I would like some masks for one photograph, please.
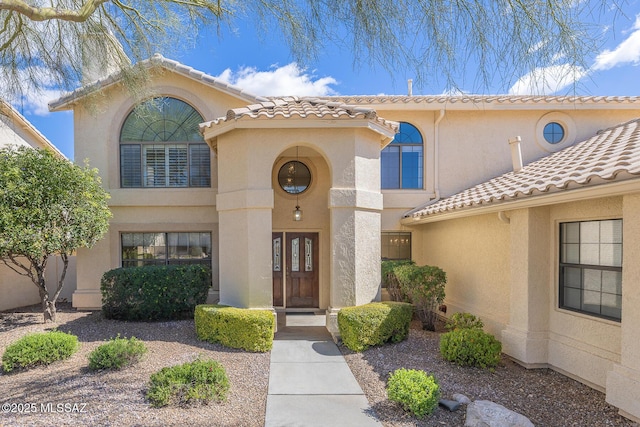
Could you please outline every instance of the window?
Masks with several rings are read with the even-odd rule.
[[[622,281],[622,220],[615,220],[560,223],[560,258],[559,299],[561,308],[585,313],[596,316],[621,321]]]
[[[546,141],[550,144],[557,144],[561,142],[564,138],[565,133],[564,129],[562,125],[556,122],[550,122],[544,126],[543,134]]]
[[[381,188],[386,189],[421,189],[423,186],[423,140],[421,135],[417,128],[409,123],[401,122],[399,130],[394,139],[389,145],[382,150],[381,155]]]
[[[120,162],[121,184],[122,188],[157,187],[210,187],[210,150],[198,130],[199,123],[203,122],[202,116],[191,106],[177,99],[163,97],[150,100],[136,106],[126,119],[121,130],[120,141]]]
[[[383,260],[411,260],[411,232],[381,232],[381,256]]]
[[[304,192],[309,186],[311,182],[311,173],[308,167],[304,163],[297,161],[289,161],[281,167],[278,173],[278,182],[281,188],[286,192],[290,194],[299,194]]]
[[[211,234],[207,232],[172,232],[168,233],[122,233],[121,237],[122,249],[122,267],[128,267],[148,265],[181,264],[202,264],[211,266]]]

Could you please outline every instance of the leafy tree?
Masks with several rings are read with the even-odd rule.
[[[432,80],[442,78],[455,87],[455,76],[464,75],[466,63],[478,64],[477,76],[486,84],[493,79],[506,83],[540,65],[547,65],[562,57],[567,70],[576,70],[595,49],[606,32],[600,26],[590,23],[612,8],[621,11],[617,1],[595,0],[587,1],[565,0],[528,1],[520,0],[255,0],[54,0],[46,1],[0,0],[0,65],[3,69],[0,96],[11,100],[23,94],[30,87],[44,89],[51,87],[74,89],[81,79],[82,58],[90,58],[96,70],[128,70],[129,59],[136,62],[157,52],[170,54],[177,49],[183,49],[201,29],[217,29],[248,17],[267,34],[279,35],[288,45],[295,59],[302,62],[311,59],[325,48],[336,45],[353,52],[356,66],[364,62],[377,63],[396,73],[403,68],[414,75],[417,84],[426,77]],[[130,81],[139,83],[140,79],[131,77]]]
[[[56,320],[56,301],[62,290],[70,256],[77,248],[90,247],[98,241],[107,230],[111,214],[107,205],[109,195],[102,187],[96,169],[77,166],[47,150],[42,150],[25,147],[7,147],[0,150],[0,257],[7,266],[17,273],[30,278],[39,290],[45,322]],[[46,287],[45,272],[50,255],[58,254],[63,262],[63,267],[55,289],[52,293]]]

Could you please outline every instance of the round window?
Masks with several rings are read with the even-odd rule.
[[[309,168],[304,163],[297,161],[289,161],[281,167],[278,173],[278,182],[281,188],[286,192],[290,194],[298,194],[304,192],[309,187],[311,180],[311,174]]]
[[[550,122],[544,126],[543,134],[545,141],[551,144],[558,144],[564,139],[565,133],[564,127],[560,124],[556,122]]]

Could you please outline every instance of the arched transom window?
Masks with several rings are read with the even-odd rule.
[[[167,97],[157,97],[144,102],[135,107],[125,120],[120,133],[120,160],[121,186],[125,188],[146,187],[210,187],[210,150],[199,131],[198,125],[204,121],[201,115],[190,105],[178,99]]]
[[[386,147],[381,151],[381,188],[386,189],[419,189],[423,188],[423,139],[418,129],[409,123],[401,122],[399,131],[395,136],[394,140]]]

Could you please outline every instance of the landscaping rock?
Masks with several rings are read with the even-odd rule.
[[[528,418],[493,402],[480,400],[481,401],[475,401],[468,405],[467,408],[465,427],[535,427]]]
[[[461,404],[463,404],[467,405],[471,403],[471,401],[468,397],[464,395],[459,393],[455,393],[452,397],[453,399]]]

